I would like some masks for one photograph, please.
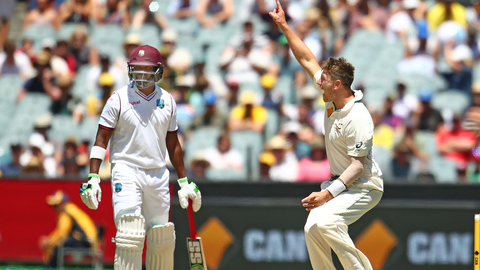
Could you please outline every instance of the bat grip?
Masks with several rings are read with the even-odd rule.
[[[191,199],[188,199],[189,203],[187,209],[189,222],[190,232],[190,238],[196,239],[197,238],[197,234],[195,224],[193,212],[192,203],[193,203]]]

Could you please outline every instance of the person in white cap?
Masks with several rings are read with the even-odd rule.
[[[304,228],[306,242],[313,270],[335,269],[331,254],[332,250],[336,253],[344,269],[355,270],[369,270],[373,269],[368,259],[354,244],[348,233],[348,226],[356,221],[379,202],[383,194],[383,184],[382,173],[372,156],[373,121],[366,107],[361,101],[363,95],[361,91],[352,90],[351,85],[354,78],[354,67],[343,58],[338,59],[331,57],[320,66],[311,51],[292,30],[288,25],[285,19],[285,14],[279,1],[277,0],[277,8],[269,13],[273,20],[284,33],[297,60],[314,81],[316,89],[321,93],[326,104],[325,125],[325,144],[331,172],[334,177],[321,184],[321,191],[313,192],[301,201],[306,210],[310,212]]]
[[[177,134],[178,128],[176,103],[171,94],[156,84],[163,76],[164,62],[158,50],[148,45],[142,45],[133,50],[128,63],[128,72],[131,83],[114,92],[108,100],[101,114],[95,142],[90,154],[90,172],[87,183],[81,183],[80,194],[83,202],[91,209],[98,209],[101,198],[99,168],[106,155],[106,148],[110,141],[111,182],[114,217],[117,229],[114,269],[142,269],[142,258],[145,239],[147,237],[146,270],[174,270],[175,231],[173,223],[169,222],[170,201],[169,182],[170,177],[166,159],[169,158],[177,174],[180,187],[178,195],[182,209],[187,207],[191,198],[193,211],[198,211],[201,206],[201,194],[194,182],[189,183],[186,176],[182,150]]]

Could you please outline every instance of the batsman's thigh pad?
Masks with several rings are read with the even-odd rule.
[[[142,215],[134,214],[125,214],[119,218],[117,228],[117,233],[115,238],[116,246],[114,265],[114,270],[135,270],[142,269],[142,256],[145,237],[145,220]]]
[[[175,235],[174,224],[170,222],[164,225],[158,225],[153,227],[148,230],[147,235],[147,246],[146,269],[149,270],[173,270],[174,264]]]

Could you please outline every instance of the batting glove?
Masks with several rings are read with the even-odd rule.
[[[97,209],[100,201],[101,201],[101,197],[102,193],[99,183],[100,183],[100,179],[98,175],[96,174],[89,174],[87,183],[82,183],[80,189],[80,195],[82,200],[88,208],[96,210]],[[98,199],[97,201],[97,197],[98,195]]]
[[[192,199],[192,207],[195,213],[196,212],[201,208],[201,193],[197,186],[194,182],[188,183],[188,179],[185,177],[186,178],[179,179],[178,182],[181,189],[178,191],[178,195],[181,207],[185,210],[187,208],[189,203],[188,200],[189,198]]]

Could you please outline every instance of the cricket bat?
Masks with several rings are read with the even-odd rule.
[[[190,269],[193,270],[207,270],[207,266],[206,264],[204,251],[201,238],[197,234],[194,220],[192,204],[192,200],[189,198],[189,204],[187,209],[189,222],[190,232],[190,237],[187,237],[187,248],[188,252]]]

